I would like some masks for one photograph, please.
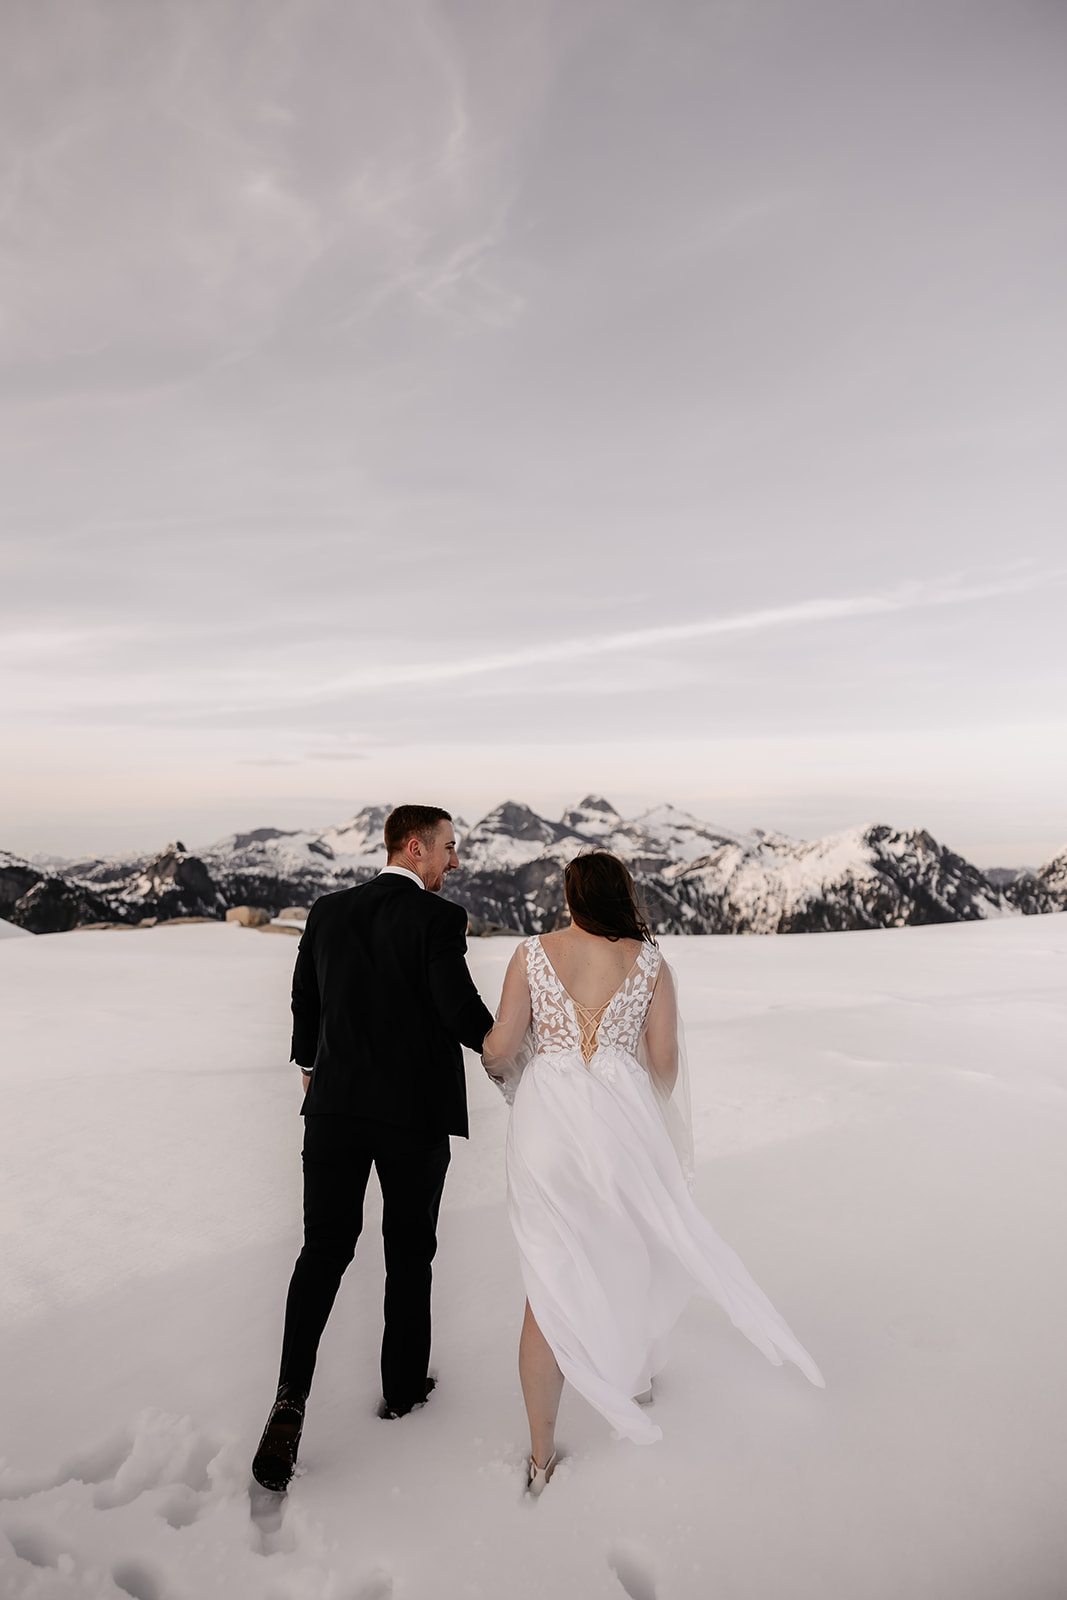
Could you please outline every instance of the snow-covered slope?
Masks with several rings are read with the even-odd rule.
[[[922,831],[900,832],[881,825],[849,830],[808,844],[773,835],[762,835],[755,849],[726,846],[679,872],[669,873],[682,906],[690,909],[704,931],[762,933],[829,931],[980,919],[1019,913],[977,869]]]
[[[699,1203],[821,1363],[828,1388],[815,1392],[795,1370],[771,1368],[710,1303],[693,1300],[674,1331],[654,1408],[665,1437],[647,1450],[612,1438],[603,1420],[568,1389],[560,1418],[564,1461],[538,1506],[521,1501],[524,1417],[515,1359],[524,1295],[502,1190],[507,1108],[469,1057],[471,1140],[454,1140],[434,1269],[434,1397],[400,1423],[376,1418],[383,1268],[377,1185],[368,1192],[366,1225],[322,1343],[297,1478],[274,1518],[250,1516],[249,1466],[276,1380],[285,1290],[300,1238],[300,1082],[289,1058],[289,987],[296,942],[221,924],[5,941],[0,950],[0,1594],[13,1600],[630,1600],[1061,1600],[1067,1568],[1067,1368],[1062,1358],[1067,1238],[1066,916],[812,938],[665,940],[689,1031]],[[513,940],[473,940],[471,973],[494,1006]]]
[[[448,894],[467,908],[475,922],[530,933],[552,927],[563,913],[563,865],[577,853],[592,846],[611,850],[627,861],[638,881],[651,923],[658,933],[766,933],[873,928],[1049,911],[1067,906],[1067,855],[1011,883],[993,881],[927,833],[870,825],[807,843],[757,829],[742,835],[665,804],[626,820],[605,799],[590,794],[553,822],[518,801],[506,800],[469,829],[457,818],[462,868],[448,880]],[[306,832],[265,827],[227,837],[191,853],[178,841],[153,858],[125,857],[43,865],[0,853],[0,914],[38,933],[97,923],[223,915],[228,907],[246,903],[278,910],[360,882],[384,866],[383,824],[390,806],[367,806],[346,823]]]

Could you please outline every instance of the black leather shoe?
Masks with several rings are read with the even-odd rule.
[[[377,1416],[384,1420],[394,1420],[422,1407],[426,1402],[436,1386],[436,1378],[428,1377],[425,1384],[425,1389],[422,1398],[403,1404],[394,1405],[383,1398],[377,1409]]]
[[[304,1419],[306,1396],[291,1385],[283,1384],[279,1389],[252,1464],[252,1476],[263,1488],[280,1493],[286,1491],[293,1476]]]

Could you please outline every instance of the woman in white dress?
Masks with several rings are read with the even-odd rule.
[[[665,1358],[665,1339],[693,1292],[711,1296],[774,1365],[788,1359],[821,1388],[818,1368],[730,1248],[719,1238],[691,1198],[684,1168],[687,1120],[680,1066],[679,1024],[673,979],[642,917],[626,865],[606,851],[590,851],[570,862],[564,875],[571,927],[522,942],[508,966],[495,1027],[484,1042],[483,1063],[513,1101],[507,1140],[508,1207],[520,1254],[527,1301],[519,1351],[519,1371],[532,1437],[526,1484],[534,1495],[544,1490],[556,1463],[554,1429],[565,1378],[612,1423],[616,1434],[644,1444],[662,1436],[642,1405]]]

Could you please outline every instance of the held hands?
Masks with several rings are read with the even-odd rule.
[[[518,1077],[522,1074],[514,1073],[513,1064],[507,1057],[495,1055],[490,1046],[493,1034],[489,1033],[483,1042],[482,1063],[489,1079],[500,1090],[509,1106],[513,1103]]]
[[[509,1106],[513,1104],[517,1085],[517,1079],[513,1079],[499,1075],[499,1063],[495,1063],[496,1070],[491,1071],[486,1066],[486,1071],[490,1080],[500,1091]]]

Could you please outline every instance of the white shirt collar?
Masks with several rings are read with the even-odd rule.
[[[420,877],[410,870],[401,866],[393,865],[388,865],[381,869],[380,875],[392,874],[402,876],[416,883],[421,889],[425,889],[425,885]]]

